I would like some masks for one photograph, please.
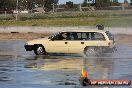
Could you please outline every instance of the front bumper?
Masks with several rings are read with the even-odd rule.
[[[24,45],[24,46],[27,52],[28,51],[32,51],[34,46],[35,45]]]

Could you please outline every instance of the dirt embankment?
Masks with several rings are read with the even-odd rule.
[[[51,35],[51,33],[0,33],[0,40],[13,40],[17,39],[22,40],[29,40],[38,38]]]
[[[29,40],[38,38],[52,35],[54,33],[0,33],[0,40],[15,40],[19,39],[20,40]],[[124,43],[132,43],[132,35],[126,34],[116,34],[115,37],[116,42],[119,43],[123,42]]]

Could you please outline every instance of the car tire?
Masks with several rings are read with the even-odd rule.
[[[44,55],[46,53],[45,50],[44,46],[40,45],[35,45],[34,52],[36,55]]]
[[[96,53],[96,48],[94,47],[86,47],[84,51],[84,54],[87,56],[96,56],[97,52]]]

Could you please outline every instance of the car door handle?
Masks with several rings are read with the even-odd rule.
[[[81,44],[84,44],[84,42],[81,42]]]
[[[68,44],[68,42],[65,42],[65,44]]]

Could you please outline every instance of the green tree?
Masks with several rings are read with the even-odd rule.
[[[36,7],[40,7],[44,6],[45,0],[18,0],[20,1],[19,4],[19,8],[23,10],[26,9],[31,10]]]
[[[4,9],[6,5],[6,0],[0,0],[0,9]]]
[[[16,4],[15,0],[0,0],[0,10],[7,10],[10,9],[8,10],[15,9],[16,8]]]
[[[118,3],[118,0],[113,0],[113,3]]]
[[[24,9],[31,10],[34,8],[35,4],[34,5],[35,1],[33,0],[19,0],[18,6],[20,10],[26,10]]]
[[[35,0],[36,5],[39,7],[40,7],[44,6],[45,0]]]
[[[132,0],[130,0],[130,4],[132,7]]]
[[[73,2],[69,1],[67,2],[66,3],[66,7],[68,8],[72,8],[73,6]]]
[[[96,5],[97,9],[103,9],[110,6],[111,3],[110,0],[96,0]]]
[[[52,5],[54,4],[52,3],[57,4],[59,0],[44,0],[44,7],[48,9],[49,10],[53,9]]]
[[[128,1],[126,0],[124,0],[124,3],[128,3]]]
[[[54,4],[52,3],[57,4],[59,0],[18,0],[18,9],[22,9],[22,10],[26,9],[30,10],[34,8],[36,7],[34,6],[43,7],[41,6],[48,8],[48,9],[52,9],[52,4]],[[16,9],[17,0],[0,0],[0,10],[4,10],[11,9],[9,10]]]
[[[118,0],[113,0],[112,4],[111,2],[112,6],[120,6],[120,2],[119,4]]]
[[[87,6],[87,0],[84,0],[82,5],[85,6]]]

